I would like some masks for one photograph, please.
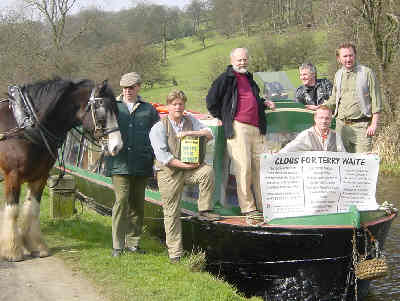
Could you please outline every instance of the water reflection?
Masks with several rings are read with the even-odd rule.
[[[387,236],[384,249],[387,256],[387,260],[391,270],[390,275],[382,279],[372,281],[371,286],[370,293],[366,301],[396,301],[400,300],[400,272],[399,274],[400,266],[400,216],[394,220],[392,225],[388,236]],[[400,208],[400,177],[380,177],[377,187],[377,199],[379,203],[386,201],[394,204],[396,208]]]

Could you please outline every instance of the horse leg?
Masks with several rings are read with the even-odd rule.
[[[49,256],[49,250],[42,236],[40,228],[40,202],[45,184],[46,184],[47,176],[36,181],[28,183],[28,189],[26,197],[23,205],[21,214],[20,219],[20,228],[23,239],[26,249],[30,252],[32,257],[45,257]]]
[[[19,178],[15,173],[12,172],[5,175],[4,187],[5,197],[6,200],[3,212],[2,224],[0,230],[0,255],[9,261],[19,261],[23,260],[23,240],[17,225],[17,221],[19,212],[19,207],[18,207],[21,185]]]

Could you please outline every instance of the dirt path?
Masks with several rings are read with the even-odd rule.
[[[29,259],[21,262],[12,263],[0,260],[0,301],[73,301],[77,300],[92,301],[107,301],[103,297],[98,294],[92,284],[78,273],[70,270],[62,261],[54,256],[44,258]]]

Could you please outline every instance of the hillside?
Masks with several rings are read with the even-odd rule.
[[[226,58],[226,65],[229,64],[229,54],[232,49],[238,47],[244,47],[253,39],[240,36],[228,39],[220,36],[217,36],[207,41],[207,47],[203,49],[200,42],[190,38],[186,38],[170,43],[168,50],[168,65],[163,68],[163,73],[168,81],[160,85],[155,85],[152,89],[143,87],[141,93],[148,101],[164,103],[166,96],[171,90],[176,89],[183,90],[188,97],[188,103],[187,108],[202,112],[207,112],[204,101],[206,95],[209,88],[210,82],[208,79],[211,61],[210,59],[217,57]],[[288,75],[294,86],[300,85],[297,69],[287,70]],[[173,77],[179,85],[175,86],[171,82]],[[262,72],[267,70],[258,70]]]

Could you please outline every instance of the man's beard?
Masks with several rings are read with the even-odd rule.
[[[247,73],[248,69],[247,71],[247,68],[235,66],[236,65],[232,65],[233,69],[235,72],[243,74]]]

